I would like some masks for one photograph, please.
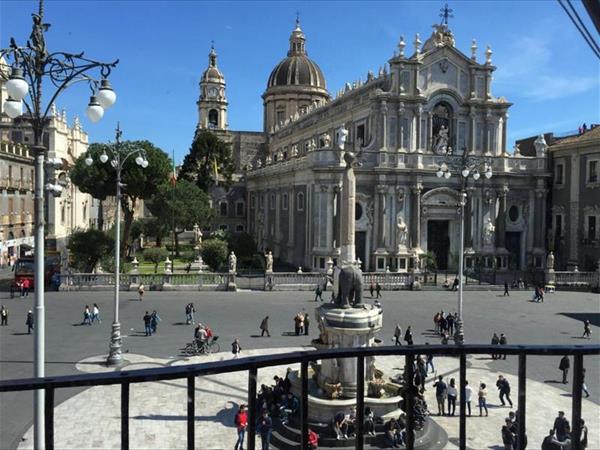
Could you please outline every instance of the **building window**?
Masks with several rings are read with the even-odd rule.
[[[259,205],[260,209],[264,209],[264,196],[263,194],[259,194]]]
[[[16,143],[18,143],[22,142],[23,138],[23,133],[20,131],[12,131],[11,134],[11,140]]]
[[[558,185],[563,185],[564,183],[564,165],[562,164],[557,164],[555,167],[555,184]]]
[[[221,224],[219,227],[220,230],[226,232],[227,232],[229,228],[227,224]]]
[[[236,216],[240,217],[243,216],[244,216],[244,202],[242,201],[238,201],[236,204]]]
[[[410,144],[410,122],[408,118],[403,117],[401,120],[401,124],[402,128],[401,133],[402,133],[401,138],[401,148],[408,149]]]
[[[358,125],[356,129],[356,140],[357,142],[361,142],[364,146],[365,138],[365,125],[363,124],[359,125]]]
[[[218,128],[219,121],[218,116],[218,112],[216,109],[212,109],[209,111],[208,118],[208,127],[211,128]]]
[[[476,125],[476,142],[475,146],[477,151],[478,149],[480,152],[483,148],[483,125],[481,122],[477,122]]]
[[[276,203],[276,198],[274,193],[271,193],[269,199],[269,208],[274,211]]]
[[[220,217],[221,216],[227,216],[228,214],[228,205],[226,201],[221,201],[219,204]]]
[[[427,134],[428,130],[427,125],[427,120],[425,119],[421,119],[420,124],[420,143],[419,148],[423,148],[426,147],[427,143]]]
[[[588,216],[587,219],[587,239],[591,240],[595,240],[596,238],[596,216]]]
[[[25,199],[22,198],[20,201],[21,207],[21,213],[25,213]]]
[[[285,118],[285,110],[280,110],[276,111],[276,122],[277,124],[281,124],[284,122]]]
[[[508,213],[509,217],[512,222],[516,222],[518,220],[519,216],[519,209],[516,205],[512,205],[514,206],[511,206]]]
[[[304,194],[301,192],[300,191],[297,195],[297,210],[300,211],[304,211],[305,207],[305,203]]]
[[[244,230],[244,225],[236,225],[235,231],[238,232],[243,232]]]
[[[598,165],[599,160],[588,160],[587,169],[587,176],[586,178],[588,183],[597,183],[598,181]]]
[[[288,210],[288,195],[287,193],[283,193],[282,198],[282,210]]]
[[[13,168],[10,164],[8,167],[8,181],[10,182],[12,181],[13,169]]]

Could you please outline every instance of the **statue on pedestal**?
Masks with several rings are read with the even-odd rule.
[[[400,246],[406,246],[408,233],[407,230],[407,226],[403,219],[402,215],[398,215],[396,229],[396,237],[397,245]]]
[[[490,218],[488,218],[484,226],[483,234],[484,244],[487,245],[493,245],[494,239],[495,227],[492,222]]]
[[[232,250],[229,256],[229,272],[231,273],[235,273],[237,270],[237,259],[233,251]]]
[[[272,253],[270,250],[266,255],[265,253],[266,267],[266,272],[269,273],[273,272],[273,258]]]
[[[445,154],[447,150],[448,146],[448,128],[444,125],[442,125],[435,139],[435,143],[434,144],[433,149],[436,154]]]
[[[546,265],[546,269],[549,270],[554,270],[555,258],[552,251],[550,251],[547,256]]]

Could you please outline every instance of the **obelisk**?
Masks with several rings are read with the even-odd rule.
[[[356,154],[347,150],[343,157],[346,165],[343,178],[341,202],[340,214],[341,242],[340,254],[341,266],[350,265],[354,264],[356,260],[355,249],[355,208],[356,186],[356,180],[354,172],[354,164],[356,164]],[[342,126],[338,131],[338,145],[340,150],[344,151],[348,131]]]

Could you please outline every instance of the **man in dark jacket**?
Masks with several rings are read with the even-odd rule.
[[[563,356],[559,364],[559,368],[562,372],[562,383],[565,384],[567,383],[567,379],[568,371],[570,367],[570,361],[567,355],[566,355],[564,356]]]
[[[504,446],[504,450],[514,450],[515,437],[512,431],[511,432],[512,423],[510,419],[506,417],[505,423],[502,427],[501,431],[502,439]]]
[[[34,318],[33,314],[31,310],[29,310],[27,314],[26,320],[26,324],[28,328],[28,334],[31,334],[31,330],[34,329]]]
[[[152,334],[152,326],[151,328],[152,316],[148,313],[150,312],[146,311],[144,317],[143,315],[143,319],[145,327],[145,336],[151,336]]]
[[[541,445],[541,450],[561,450],[561,446],[555,438],[553,430],[549,430],[549,434],[545,437]]]
[[[506,404],[504,398],[509,402],[511,409],[513,406],[512,400],[510,398],[510,385],[508,381],[502,376],[504,375],[499,375],[496,385],[499,391],[499,398],[503,406],[507,405]]]
[[[570,426],[569,422],[564,415],[564,411],[559,411],[558,414],[559,414],[554,423],[553,430],[556,434],[556,439],[561,442],[565,441],[565,440],[570,432]]]
[[[499,344],[502,345],[507,345],[507,339],[503,332],[501,334],[499,340]],[[503,359],[505,360],[506,358],[506,354],[504,354],[502,358]]]
[[[262,450],[269,450],[269,446],[273,425],[272,419],[269,415],[267,410],[263,410],[262,415],[257,424],[257,430],[261,437]]]

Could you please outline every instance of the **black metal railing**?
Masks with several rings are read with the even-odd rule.
[[[132,370],[128,371],[0,381],[0,392],[23,391],[45,389],[45,442],[47,450],[54,450],[54,401],[56,389],[121,384],[121,448],[129,450],[129,409],[130,387],[132,383],[152,382],[187,378],[187,448],[194,449],[195,443],[195,377],[248,370],[248,450],[255,450],[257,411],[256,402],[258,369],[282,365],[300,363],[301,390],[300,409],[301,449],[307,449],[308,423],[308,368],[311,361],[335,358],[357,358],[356,438],[355,443],[357,449],[363,449],[365,357],[374,356],[404,356],[406,379],[413,380],[415,357],[421,354],[459,357],[460,396],[459,435],[459,449],[467,449],[465,389],[467,354],[501,354],[518,355],[518,442],[525,443],[526,421],[526,365],[528,356],[560,356],[569,355],[574,357],[572,395],[572,449],[580,449],[583,367],[584,355],[600,355],[600,345],[514,345],[508,346],[470,345],[456,346],[429,345],[425,346],[395,346],[336,349],[260,356],[164,368]],[[409,388],[406,397],[407,436],[406,449],[414,449],[414,421],[413,406],[414,398]]]

